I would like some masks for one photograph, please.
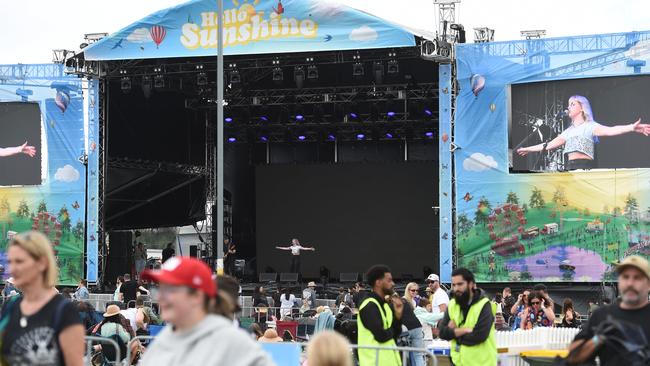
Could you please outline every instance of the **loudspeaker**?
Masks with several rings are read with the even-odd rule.
[[[340,279],[339,277],[340,282],[344,283],[349,282],[357,282],[359,277],[359,274],[357,273],[340,273]]]
[[[280,276],[280,282],[298,282],[298,273],[281,273]]]
[[[259,282],[275,282],[277,279],[277,273],[260,273],[259,276]]]
[[[132,232],[128,231],[114,231],[108,233],[108,243],[107,254],[104,277],[105,282],[114,284],[118,276],[122,276],[126,273],[131,273],[133,262],[132,239],[133,241]]]

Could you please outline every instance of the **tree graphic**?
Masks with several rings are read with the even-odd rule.
[[[17,216],[23,218],[27,218],[31,215],[30,214],[29,208],[25,200],[21,200],[18,207]]]
[[[78,220],[75,226],[72,230],[72,232],[75,238],[79,239],[77,240],[81,240],[83,239],[84,231],[84,225],[82,221],[80,220]]]
[[[612,215],[616,217],[617,216],[621,215],[621,208],[617,206],[615,206],[612,210]]]
[[[71,222],[68,211],[66,205],[64,205],[60,210],[57,218],[59,222],[61,225],[62,230],[65,232],[65,231],[69,232],[71,228]]]
[[[477,209],[475,213],[475,221],[476,225],[486,224],[488,220],[488,216],[491,210],[491,206],[489,202],[486,197],[481,197]]]
[[[568,205],[568,201],[563,187],[557,187],[554,193],[552,200],[555,204],[557,209],[558,208]]]
[[[506,202],[512,204],[519,204],[519,200],[517,194],[511,191],[510,191],[507,196]]]
[[[583,213],[585,217],[587,217],[591,215],[591,213],[589,209],[590,208],[585,208]]]
[[[43,212],[47,212],[47,208],[45,200],[41,200],[39,203],[37,211],[39,213]]]
[[[639,211],[638,202],[636,198],[630,194],[628,194],[625,200],[624,216],[632,223],[638,223],[639,219]]]
[[[528,205],[529,204],[525,203],[522,205],[522,209],[524,213],[527,213],[528,209]]]
[[[545,206],[545,202],[542,196],[542,194],[541,190],[536,187],[533,187],[532,195],[531,196],[529,202],[530,207],[532,208],[539,209],[544,207]]]
[[[11,210],[10,205],[8,200],[6,196],[3,196],[0,200],[0,209],[3,211],[7,212],[7,215]]]
[[[458,219],[457,223],[458,231],[462,234],[467,234],[471,229],[473,225],[472,221],[470,220],[469,219],[465,213],[463,213],[458,216]]]

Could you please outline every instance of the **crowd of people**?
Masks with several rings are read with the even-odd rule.
[[[650,318],[650,265],[642,257],[630,256],[617,265],[620,300],[611,305],[597,307],[594,300],[590,306],[588,320],[576,311],[573,301],[567,298],[559,306],[549,295],[546,286],[539,284],[514,295],[509,286],[492,298],[478,287],[472,272],[459,267],[451,273],[451,290],[447,293],[436,274],[428,275],[423,291],[417,282],[408,282],[402,294],[397,294],[390,269],[383,265],[372,266],[366,273],[366,288],[361,282],[339,290],[333,307],[320,305],[316,282],[310,282],[297,294],[289,287],[267,296],[265,287],[257,286],[251,299],[255,311],[254,322],[244,326],[237,314],[242,312],[239,281],[229,276],[215,276],[206,264],[194,258],[169,256],[158,271],[145,269],[137,279],[128,274],[118,278],[112,301],[103,309],[96,311],[88,301],[90,294],[86,281],[81,280],[76,289],[60,293],[56,289],[58,270],[51,244],[43,234],[30,232],[16,235],[8,243],[7,254],[11,276],[2,292],[5,301],[0,314],[0,327],[2,360],[9,365],[82,365],[88,358],[97,364],[116,360],[115,350],[103,344],[92,344],[93,354],[85,354],[84,336],[91,335],[114,340],[126,364],[157,365],[197,364],[206,365],[274,365],[264,348],[264,343],[308,341],[303,366],[402,365],[403,355],[411,366],[426,366],[424,347],[435,338],[450,341],[450,357],[454,365],[497,365],[496,331],[553,327],[581,328],[572,345],[567,360],[574,363],[592,362],[597,355],[601,365],[641,364],[649,360]],[[300,318],[311,318],[315,324],[304,340],[294,331],[280,329],[280,324]],[[154,327],[162,327],[152,343],[135,337],[149,334]],[[146,285],[147,281],[157,288],[155,306]],[[412,347],[405,355],[396,347]],[[353,343],[359,347],[351,352]]]

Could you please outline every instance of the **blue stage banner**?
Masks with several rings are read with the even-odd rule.
[[[224,54],[230,55],[308,52],[415,46],[415,35],[404,28],[358,10],[333,2],[320,0],[224,0],[223,26]],[[110,60],[210,56],[216,55],[218,22],[217,5],[215,0],[195,0],[153,14],[103,39],[84,50],[85,60]]]

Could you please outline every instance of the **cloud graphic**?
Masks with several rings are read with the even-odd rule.
[[[322,17],[335,17],[340,14],[344,11],[345,7],[344,5],[332,2],[319,0],[313,3],[311,9],[311,14],[315,16]]]
[[[353,41],[364,42],[373,41],[378,38],[378,33],[372,28],[365,25],[353,30],[349,35],[349,39]]]
[[[70,165],[66,165],[62,168],[58,168],[55,174],[54,179],[60,181],[68,183],[73,182],[79,180],[80,174],[75,168]]]
[[[468,171],[474,171],[478,172],[492,168],[492,169],[497,168],[498,164],[492,156],[487,155],[487,156],[481,153],[474,153],[463,161],[463,168]]]
[[[127,36],[127,41],[134,43],[144,43],[153,42],[153,39],[151,37],[150,31],[146,28],[137,28],[139,29],[135,29],[132,33]]]

